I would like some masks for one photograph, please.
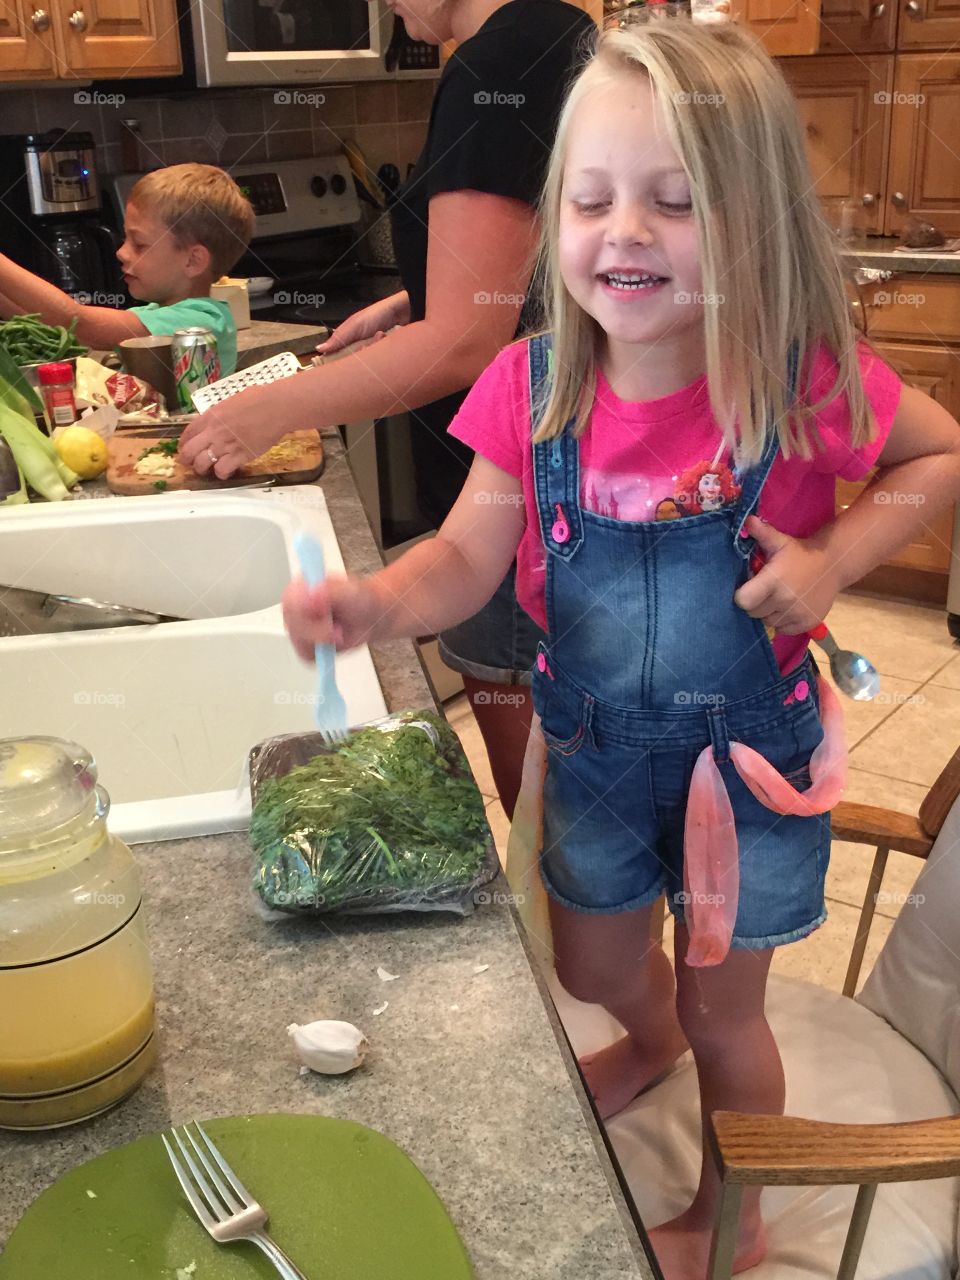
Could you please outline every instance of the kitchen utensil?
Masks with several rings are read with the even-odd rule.
[[[264,1253],[284,1280],[307,1280],[304,1275],[265,1231],[269,1215],[245,1188],[197,1121],[193,1125],[201,1141],[197,1141],[188,1124],[183,1127],[183,1138],[175,1128],[171,1133],[184,1159],[180,1161],[165,1134],[161,1138],[178,1180],[197,1217],[214,1240],[221,1244],[249,1240]],[[201,1170],[191,1153],[191,1147],[209,1178]]]
[[[307,484],[319,478],[324,468],[324,450],[317,430],[293,432],[282,439],[294,447],[293,454],[278,461],[261,462],[256,458],[245,464],[227,480],[220,480],[211,475],[201,476],[174,455],[169,459],[173,465],[173,474],[164,478],[160,491],[222,489],[260,485],[270,482],[277,484]],[[135,467],[145,449],[162,439],[174,438],[181,433],[177,428],[167,431],[162,424],[157,428],[144,431],[126,430],[111,437],[107,449],[108,462],[106,480],[111,492],[122,495],[157,494],[157,478],[138,474]]]
[[[400,169],[394,164],[387,163],[380,166],[377,172],[377,178],[385,193],[387,209],[395,202],[401,181]]]
[[[179,617],[170,616],[80,597],[47,593],[0,584],[0,637],[69,632],[135,625],[150,625],[187,620]]]
[[[384,205],[372,176],[372,171],[369,167],[361,150],[354,142],[348,140],[342,142],[342,150],[348,161],[352,172],[356,180],[364,189],[374,205],[379,209],[383,209]]]
[[[271,1234],[314,1280],[348,1277],[360,1280],[471,1280],[473,1273],[464,1247],[439,1198],[409,1157],[383,1135],[362,1125],[321,1115],[271,1114],[204,1120],[204,1128],[262,1202],[271,1206]],[[139,1280],[144,1277],[173,1280],[179,1268],[200,1280],[252,1280],[266,1271],[263,1257],[250,1243],[223,1250],[201,1227],[185,1204],[159,1137],[153,1134],[114,1148],[66,1173],[36,1199],[13,1231],[0,1258],[0,1280]],[[309,1077],[299,1081],[282,1024],[297,1017],[297,998],[295,992],[282,1010],[276,1043],[276,1071],[288,1072],[306,1107],[321,1106],[326,1083]],[[190,1045],[190,1052],[226,1071],[236,1045],[225,1045],[219,1054],[212,1035],[208,1044]],[[112,1137],[133,1132],[155,1113],[149,1104],[134,1116],[117,1113]]]
[[[828,657],[833,678],[841,692],[858,701],[873,700],[880,691],[880,677],[875,667],[863,656],[854,652],[840,649],[826,625],[822,623],[811,631],[811,637]]]
[[[331,645],[316,645],[315,651],[318,679],[315,710],[315,720],[326,741],[331,744],[342,742],[347,739],[346,708],[344,700],[336,685],[335,668],[335,648]],[[294,545],[300,564],[302,574],[309,587],[316,586],[325,579],[324,553],[319,540],[309,534],[302,532],[296,536]]]
[[[125,371],[154,387],[162,396],[168,411],[176,412],[178,407],[177,389],[173,371],[172,348],[172,339],[170,335],[147,335],[122,340],[118,347],[122,364]]]
[[[202,413],[220,401],[255,386],[273,382],[291,376],[300,370],[299,358],[291,352],[282,352],[275,355],[199,389],[191,394],[193,403],[198,412]]]

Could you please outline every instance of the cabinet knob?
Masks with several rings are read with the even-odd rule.
[[[31,14],[31,26],[35,32],[40,33],[47,31],[50,26],[50,16],[44,9],[38,8]]]
[[[876,203],[877,198],[874,194],[869,192],[862,195],[862,205],[865,207],[873,207]]]
[[[891,196],[891,201],[897,209],[905,209],[907,206],[907,200],[905,196],[902,192],[896,191]]]
[[[922,8],[920,0],[907,0],[906,11],[913,17],[917,17],[922,16]]]
[[[70,25],[75,31],[82,32],[87,28],[87,19],[82,9],[76,9],[71,14],[68,20]]]
[[[871,9],[871,17],[874,19],[878,19],[883,16],[885,9],[885,3],[881,2],[873,5]]]

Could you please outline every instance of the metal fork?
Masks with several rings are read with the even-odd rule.
[[[316,645],[315,657],[318,674],[318,685],[315,708],[315,720],[325,741],[330,745],[338,745],[348,739],[345,702],[336,684],[335,671],[335,648],[331,645]],[[318,539],[302,531],[296,536],[294,544],[304,579],[311,588],[325,579],[325,565],[323,549]]]
[[[177,1178],[198,1219],[215,1241],[225,1243],[248,1239],[267,1256],[284,1280],[308,1280],[266,1232],[268,1214],[244,1187],[197,1121],[194,1126],[202,1141],[198,1141],[187,1125],[182,1127],[182,1134],[175,1129],[170,1132],[186,1163],[186,1169],[165,1135],[161,1137]]]

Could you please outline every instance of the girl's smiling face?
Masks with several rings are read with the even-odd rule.
[[[607,337],[606,355],[615,367],[624,368],[656,346],[666,361],[683,346],[687,355],[703,347],[702,278],[689,180],[670,142],[649,81],[643,73],[625,73],[585,97],[570,123],[561,197],[559,263],[565,286],[577,303],[594,318]]]

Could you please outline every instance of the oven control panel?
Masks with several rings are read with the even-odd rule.
[[[228,170],[253,206],[256,216],[255,238],[316,231],[320,229],[354,224],[361,219],[361,211],[348,161],[343,155],[269,161],[232,166]],[[130,190],[140,176],[125,174],[112,177],[113,192],[119,208],[123,208]]]

